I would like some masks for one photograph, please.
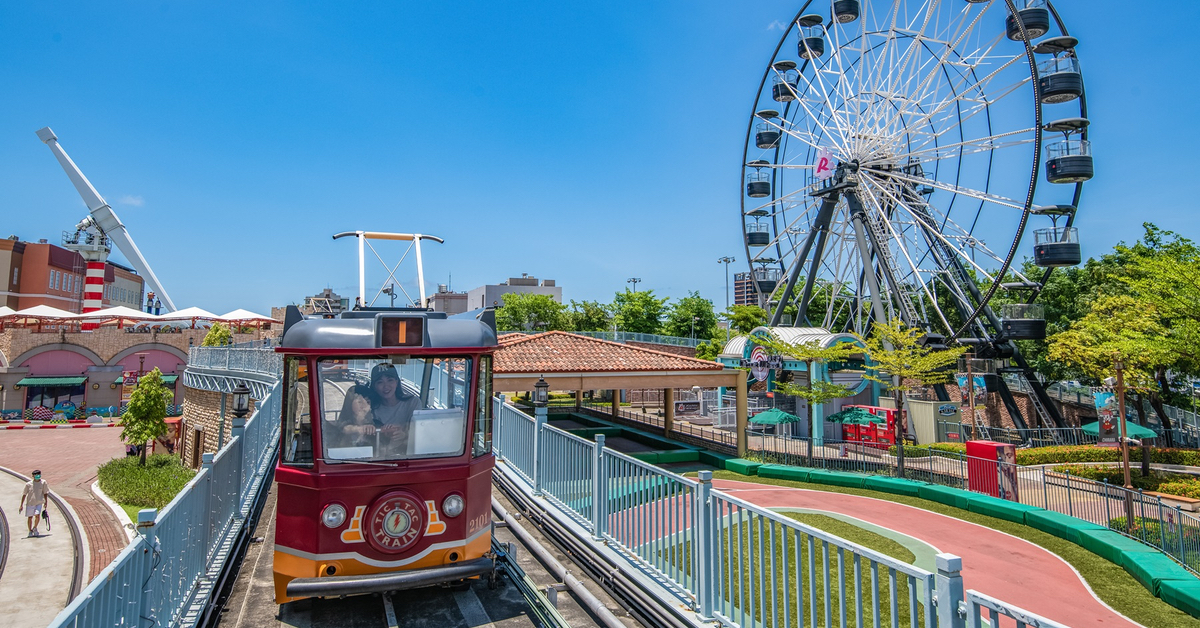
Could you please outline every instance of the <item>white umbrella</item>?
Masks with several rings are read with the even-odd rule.
[[[70,318],[81,319],[118,319],[139,321],[146,320],[158,320],[159,316],[130,308],[126,306],[116,306],[112,307],[79,314],[73,314]]]
[[[16,311],[6,306],[0,306],[0,317],[10,315],[15,313]]]
[[[51,318],[56,319],[69,318],[76,315],[72,312],[45,305],[39,305],[14,312],[13,315],[18,317],[39,318]]]
[[[197,307],[190,307],[161,315],[158,320],[164,320],[208,319],[219,320],[220,317],[210,312]]]
[[[257,314],[244,309],[237,309],[219,317],[222,321],[251,321],[274,322],[279,322],[267,316]]]

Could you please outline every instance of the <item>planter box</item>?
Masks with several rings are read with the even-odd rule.
[[[1189,512],[1200,512],[1200,499],[1196,499],[1157,492],[1147,491],[1144,495],[1160,498],[1166,506],[1174,507],[1178,506],[1181,510]]]

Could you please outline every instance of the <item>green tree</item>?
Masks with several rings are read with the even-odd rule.
[[[139,377],[137,386],[131,394],[130,401],[119,422],[122,427],[121,438],[127,444],[141,446],[140,464],[144,465],[146,461],[146,443],[164,435],[167,430],[165,419],[168,405],[173,396],[172,391],[164,384],[160,370],[156,366],[152,371],[143,374]]]
[[[825,348],[818,341],[813,341],[795,344],[787,342],[773,337],[755,337],[756,341],[774,355],[786,356],[806,364],[807,383],[799,386],[794,382],[777,382],[777,388],[786,394],[799,397],[806,400],[809,435],[808,457],[813,457],[814,405],[826,403],[835,399],[851,396],[854,392],[853,388],[812,377],[816,365],[848,360],[857,354],[863,353],[863,349],[844,341]]]
[[[567,330],[570,324],[565,306],[548,295],[529,293],[510,292],[502,295],[502,306],[496,310],[496,324],[498,330],[511,331],[534,331]]]
[[[1048,355],[1051,359],[1078,369],[1093,379],[1100,380],[1114,372],[1115,361],[1123,362],[1126,387],[1138,395],[1153,396],[1159,389],[1158,372],[1162,365],[1175,363],[1180,359],[1176,346],[1154,305],[1132,295],[1111,295],[1101,297],[1084,317],[1072,324],[1069,329],[1050,338]],[[1147,420],[1141,408],[1141,403],[1137,403],[1139,422],[1145,425]],[[1165,428],[1171,427],[1169,417],[1159,410]],[[1168,445],[1172,444],[1168,432]]]
[[[207,347],[231,345],[232,341],[232,335],[228,327],[219,322],[213,322],[207,333],[202,341],[201,346]]]
[[[767,320],[767,314],[765,310],[755,305],[732,305],[725,311],[725,318],[730,322],[730,328],[740,334],[748,334],[756,328],[766,324]]]
[[[717,331],[717,319],[711,301],[703,298],[693,290],[689,295],[680,299],[669,307],[666,313],[666,319],[662,327],[662,334],[680,337],[712,338]]]
[[[640,291],[626,291],[616,293],[611,309],[614,315],[614,321],[618,330],[635,333],[655,334],[660,333],[661,325],[660,320],[663,316],[668,298],[656,298],[652,290]]]
[[[570,329],[574,331],[608,331],[611,327],[612,316],[607,305],[594,301],[577,302],[572,299],[568,314],[570,322]]]
[[[904,459],[906,420],[904,409],[905,396],[916,386],[926,386],[949,381],[959,357],[966,351],[966,347],[954,347],[936,352],[925,345],[922,330],[906,327],[900,318],[885,322],[876,322],[868,338],[857,337],[865,346],[872,364],[865,377],[885,385],[893,392],[900,419],[896,422],[895,433],[897,449],[897,475],[904,478]]]

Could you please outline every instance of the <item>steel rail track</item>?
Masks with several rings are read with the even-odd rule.
[[[688,628],[691,624],[675,612],[673,605],[663,603],[646,591],[634,580],[623,574],[618,566],[577,538],[565,527],[560,524],[537,503],[520,491],[512,481],[499,472],[493,472],[493,482],[519,510],[530,524],[535,526],[563,552],[590,574],[595,582],[623,604],[644,625],[656,628]]]

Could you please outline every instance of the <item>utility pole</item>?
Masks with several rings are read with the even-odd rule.
[[[725,286],[726,306],[725,310],[728,311],[730,306],[729,301],[729,264],[736,261],[734,257],[728,256],[724,256],[717,259],[718,263],[725,264]]]
[[[633,292],[637,292],[636,286],[638,282],[642,282],[641,278],[634,277],[627,279],[627,283],[633,284]]]

